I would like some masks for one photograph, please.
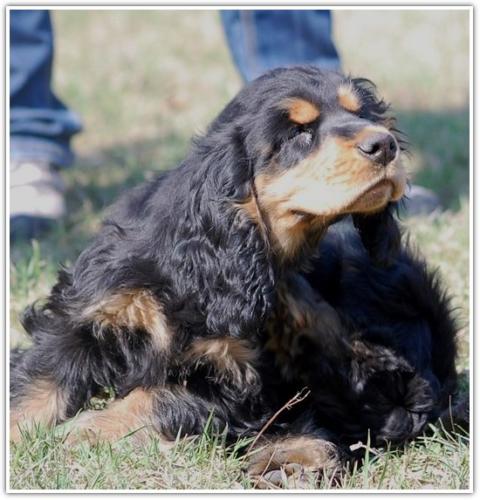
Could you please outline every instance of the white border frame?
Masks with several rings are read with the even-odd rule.
[[[379,494],[391,493],[414,494],[432,493],[439,494],[466,494],[474,492],[474,403],[473,390],[476,380],[473,360],[474,344],[473,340],[474,322],[474,307],[478,304],[474,295],[474,208],[477,204],[474,195],[474,183],[476,188],[478,181],[474,176],[474,144],[473,140],[474,128],[474,18],[475,12],[471,4],[453,4],[445,2],[438,4],[389,4],[372,2],[367,5],[361,5],[353,2],[324,5],[306,0],[299,5],[285,2],[244,2],[240,5],[228,1],[218,5],[208,5],[195,1],[178,5],[174,3],[157,4],[146,1],[141,5],[106,3],[88,3],[68,5],[61,3],[40,4],[35,2],[20,2],[7,4],[4,11],[5,49],[4,82],[5,86],[4,101],[5,118],[4,155],[5,175],[4,179],[5,206],[4,218],[5,224],[4,240],[5,262],[5,301],[3,301],[5,318],[4,364],[5,388],[4,422],[6,433],[2,434],[5,453],[5,463],[4,487],[7,494],[21,495],[40,494],[82,494],[101,494],[105,493],[126,494],[198,494],[202,496],[206,493],[221,494],[241,493],[266,495],[271,494]],[[469,88],[469,162],[469,278],[469,348],[471,436],[470,447],[470,469],[469,488],[465,490],[405,490],[395,489],[369,490],[365,489],[304,491],[300,490],[268,490],[264,491],[252,490],[119,490],[15,490],[9,488],[10,478],[9,462],[10,450],[7,426],[7,416],[9,412],[8,390],[9,384],[9,341],[10,324],[8,311],[10,302],[10,280],[9,271],[10,259],[9,236],[9,208],[10,204],[9,191],[9,128],[9,80],[8,76],[9,60],[9,39],[7,32],[9,25],[9,12],[13,9],[94,10],[225,10],[235,9],[246,10],[253,8],[258,9],[292,9],[305,10],[313,7],[335,10],[469,10],[469,47],[470,51]]]

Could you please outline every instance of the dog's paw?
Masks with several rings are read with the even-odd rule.
[[[253,451],[248,464],[248,473],[257,488],[296,488],[303,489],[309,487],[313,487],[321,475],[334,476],[340,471],[342,465],[341,454],[338,448],[332,442],[314,437],[304,436],[279,439],[275,441],[266,443],[257,450]]]
[[[284,466],[279,469],[272,470],[260,476],[256,479],[255,486],[258,489],[314,489],[318,481],[319,472],[306,471],[302,465],[293,463]]]
[[[366,379],[374,373],[383,372],[396,372],[400,373],[413,374],[414,370],[405,358],[392,350],[391,348],[380,345],[373,344],[364,340],[356,339],[351,342],[352,368],[353,377]]]

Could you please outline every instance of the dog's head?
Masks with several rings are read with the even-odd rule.
[[[190,290],[197,289],[207,312],[209,331],[222,333],[228,331],[240,336],[251,330],[259,331],[274,302],[277,279],[286,267],[302,267],[309,262],[328,226],[338,219],[351,214],[365,246],[376,261],[383,264],[392,260],[400,238],[397,226],[390,214],[391,205],[403,195],[406,179],[400,162],[401,144],[393,127],[393,121],[386,116],[387,106],[376,97],[373,86],[365,80],[353,79],[312,67],[297,67],[272,70],[246,86],[225,108],[209,127],[206,134],[195,139],[191,153],[177,173],[177,185],[170,188],[176,193],[184,189],[185,196],[178,196],[188,205],[178,212],[184,218],[175,235],[183,244],[175,244],[175,270],[188,276]]]
[[[374,88],[367,80],[347,78],[337,73],[322,71],[311,66],[273,70],[248,85],[229,105],[211,127],[211,132],[220,131],[227,125],[239,148],[238,167],[248,173],[249,187],[239,205],[268,232],[268,236],[277,252],[288,260],[294,257],[309,240],[322,233],[329,224],[348,214],[355,214],[357,225],[363,233],[368,234],[368,216],[381,213],[392,203],[402,198],[406,183],[406,176],[401,163],[402,141],[397,137],[393,119],[386,116],[387,105],[375,95]],[[366,240],[373,241],[369,233]]]

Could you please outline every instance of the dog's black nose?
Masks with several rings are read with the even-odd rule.
[[[397,144],[394,137],[390,134],[386,132],[374,132],[357,144],[357,147],[361,153],[375,163],[385,166],[389,164],[395,157],[397,152]]]

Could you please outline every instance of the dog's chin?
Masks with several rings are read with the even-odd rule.
[[[394,201],[394,187],[390,181],[385,180],[380,182],[364,192],[349,205],[347,209],[348,213],[361,213],[368,214],[377,212],[385,207],[390,201]]]
[[[407,182],[407,176],[402,166],[397,162],[391,162],[380,174],[361,183],[353,188],[339,189],[326,189],[319,196],[312,186],[306,189],[303,195],[295,198],[287,208],[289,216],[294,216],[289,221],[295,225],[301,223],[304,230],[316,232],[321,231],[349,215],[360,214],[368,215],[380,212],[391,202],[399,201],[404,194]]]
[[[295,209],[290,212],[298,216],[299,220],[306,222],[324,221],[330,224],[350,214],[370,214],[375,213],[383,209],[390,202],[397,201],[404,195],[405,183],[396,179],[387,178],[383,178],[375,182],[371,182],[352,197],[340,207],[334,210],[330,210],[326,213],[313,213],[309,211]]]
[[[404,194],[406,186],[406,177],[403,169],[394,169],[390,170],[387,166],[387,171],[385,177],[367,186],[347,205],[346,212],[351,213],[362,213],[366,214],[373,213],[380,211],[390,202],[398,201]]]

